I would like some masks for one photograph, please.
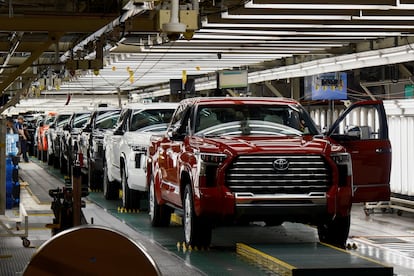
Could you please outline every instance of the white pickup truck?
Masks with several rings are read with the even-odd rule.
[[[104,195],[106,199],[113,199],[118,198],[120,189],[122,189],[122,197],[123,207],[127,209],[140,209],[140,198],[147,195],[146,178],[146,156],[151,136],[164,133],[178,104],[174,103],[155,103],[141,104],[135,103],[123,107],[116,126],[113,131],[105,134],[104,139],[104,178],[103,185]]]

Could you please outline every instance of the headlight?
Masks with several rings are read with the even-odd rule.
[[[206,182],[200,185],[210,186],[214,186],[215,184],[215,177],[218,166],[227,158],[227,155],[225,154],[207,153],[199,152],[195,154],[198,158],[199,177],[206,177],[205,181]]]
[[[204,153],[200,152],[200,153],[196,154],[200,157],[201,161],[208,163],[220,164],[221,163],[227,158],[227,155],[225,154],[206,153]]]
[[[128,144],[130,148],[134,151],[139,152],[147,152],[147,147],[146,145],[136,144]]]
[[[351,163],[351,157],[349,153],[334,153],[336,154],[332,154],[331,157],[334,161],[336,164],[341,165],[350,165]]]
[[[348,177],[352,176],[352,162],[351,157],[349,153],[336,153],[331,155],[332,160],[337,164],[338,172],[338,184],[341,188],[341,186],[346,186],[348,182]]]

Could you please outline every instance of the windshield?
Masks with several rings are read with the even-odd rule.
[[[98,114],[96,121],[96,128],[101,129],[108,129],[113,128],[117,121],[120,114],[120,110],[113,110],[109,111],[104,111]]]
[[[138,110],[134,111],[132,115],[130,127],[130,131],[136,131],[136,130],[148,132],[157,132],[166,130],[167,125],[170,121],[175,109],[150,109],[146,110]]]
[[[318,134],[317,129],[309,116],[301,106],[293,105],[270,105],[245,104],[241,105],[200,106],[196,115],[195,134],[201,136],[216,135],[267,135],[284,136],[293,135],[297,136],[306,135],[314,135]]]
[[[90,116],[90,113],[80,113],[82,114],[77,114],[75,115],[75,119],[73,125],[74,128],[82,128],[86,123]]]
[[[45,125],[49,125],[50,124],[54,121],[56,116],[55,115],[51,115],[47,117],[45,123]]]
[[[65,125],[68,121],[71,115],[70,114],[66,114],[64,115],[59,115],[57,118],[56,122],[57,126],[61,127],[61,126]]]

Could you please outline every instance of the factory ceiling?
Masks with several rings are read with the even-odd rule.
[[[298,1],[282,0],[215,0],[173,1],[59,0],[0,0],[0,94],[13,96],[9,104],[14,104],[23,97],[37,97],[41,95],[78,93],[87,94],[110,94],[125,92],[145,93],[147,91],[168,90],[169,79],[196,78],[196,84],[213,82],[217,71],[228,69],[246,69],[249,73],[249,82],[257,82],[280,78],[298,77],[315,72],[326,72],[330,70],[347,70],[379,65],[411,62],[414,58],[413,40],[414,28],[414,0],[382,0],[378,1],[358,0],[335,0],[327,1],[305,0]],[[185,24],[185,30],[170,32],[171,14],[174,14],[175,1],[179,4],[178,9],[179,20],[173,24]],[[403,72],[407,78],[411,78],[411,68],[406,66]],[[259,77],[267,70],[272,70],[269,78]],[[329,61],[335,67],[327,67]]]

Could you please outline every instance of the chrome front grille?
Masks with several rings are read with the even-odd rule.
[[[235,193],[273,194],[277,193],[286,194],[305,194],[317,192],[326,192],[331,183],[330,171],[327,164],[322,156],[318,155],[245,155],[237,157],[227,171],[226,176],[226,185]],[[284,170],[278,167],[277,163],[283,163],[288,161],[288,168]],[[274,160],[281,160],[282,162],[276,161]]]

